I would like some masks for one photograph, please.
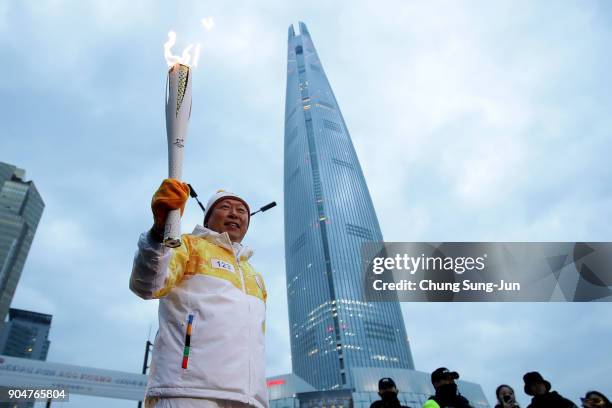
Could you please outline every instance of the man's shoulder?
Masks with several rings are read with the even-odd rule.
[[[570,408],[577,408],[577,405],[572,401],[567,398],[564,397],[560,395],[559,394],[560,400],[565,407]]]
[[[241,265],[243,265],[245,269],[246,269],[251,273],[257,275],[261,275],[253,265],[247,260],[241,260]],[[381,402],[382,404],[382,401],[374,401],[377,402]]]
[[[370,406],[370,408],[380,408],[384,407],[384,404],[382,400],[376,400],[378,401],[374,401]]]
[[[575,403],[572,401],[564,397],[557,392],[556,391],[552,391],[547,395],[549,396],[549,400],[553,402],[557,406],[567,408],[571,408],[576,407]]]
[[[231,251],[216,243],[210,240],[205,237],[195,234],[183,234],[182,237],[183,241],[186,245],[189,251],[200,254],[205,253],[226,253],[231,255]]]

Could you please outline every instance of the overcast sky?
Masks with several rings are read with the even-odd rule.
[[[256,207],[275,199],[282,206],[254,219],[245,242],[256,250],[252,262],[264,274],[269,291],[267,344],[269,376],[291,371],[285,284],[283,228],[283,141],[287,27],[300,20],[307,24],[351,134],[387,241],[612,241],[612,175],[610,163],[612,119],[612,1],[309,1],[305,2],[263,1],[224,2],[80,1],[0,1],[1,107],[0,160],[22,167],[40,191],[47,205],[11,306],[53,314],[49,361],[134,372],[141,370],[144,347],[150,328],[153,337],[157,326],[157,301],[142,301],[127,289],[138,234],[151,226],[150,198],[167,171],[164,113],[165,65],[162,46],[170,29],[177,30],[179,48],[194,40],[202,42],[202,54],[193,81],[193,108],[183,174],[204,198],[220,187],[240,193]],[[537,369],[564,395],[575,401],[592,387],[612,396],[612,304],[402,304],[416,368],[428,372],[442,365],[459,371],[464,379],[480,383],[492,404],[497,384],[511,383],[526,407],[521,375]],[[135,402],[71,396],[70,406],[133,407]],[[188,231],[203,218],[199,208],[192,202],[184,215],[183,230]],[[213,16],[216,27],[208,33],[199,24],[200,17]]]

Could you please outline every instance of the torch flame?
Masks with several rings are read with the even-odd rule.
[[[201,47],[199,43],[198,43],[194,52],[193,67],[197,66],[199,60],[200,52]]]
[[[181,58],[181,63],[185,65],[189,65],[191,58],[190,51],[193,47],[193,44],[189,44],[183,51]]]
[[[176,43],[176,34],[173,30],[168,33],[168,40],[164,45],[164,56],[169,67],[171,67],[178,63],[188,66],[191,62],[191,66],[195,68],[197,66],[200,54],[201,46],[199,43],[195,44],[195,50],[194,48],[194,44],[190,44],[185,47],[181,55],[173,55],[172,49]],[[207,17],[200,20],[204,28],[209,31],[214,27],[215,23],[212,17]],[[194,49],[193,56],[193,60],[191,53],[192,49]]]
[[[195,44],[191,44],[187,45],[183,51],[181,56],[173,55],[171,50],[176,43],[176,34],[173,30],[168,33],[168,41],[164,45],[164,56],[169,67],[171,67],[177,63],[185,65],[189,65],[191,61],[191,56],[190,52],[194,45]],[[196,54],[194,58],[193,64],[191,66],[195,68],[197,66],[197,62],[199,55],[200,44],[196,44]]]
[[[204,28],[209,31],[213,28],[215,24],[213,19],[212,17],[202,18],[201,22]]]

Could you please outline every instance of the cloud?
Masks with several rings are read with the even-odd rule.
[[[80,257],[89,258],[95,253],[95,246],[93,237],[87,233],[83,225],[74,219],[66,218],[58,218],[54,219],[44,218],[45,222],[41,222],[37,230],[36,239],[40,241],[39,246],[47,258],[52,258],[57,261],[68,262],[72,259]]]

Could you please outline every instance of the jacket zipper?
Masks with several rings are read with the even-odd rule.
[[[242,290],[246,295],[246,286],[243,272],[241,266],[240,268],[239,260],[238,256],[235,253],[233,249],[232,250],[234,253],[234,257],[236,261],[237,268],[240,276],[242,286]]]
[[[252,374],[251,367],[251,346],[250,348],[251,340],[251,328],[249,324],[248,329],[248,336],[247,340],[248,356],[248,373],[247,396],[247,403],[250,403],[251,395],[251,378]],[[232,247],[232,251],[236,260],[237,265],[241,280],[243,290],[248,307],[248,315],[250,318],[251,312],[251,307],[249,299],[246,292],[246,287],[244,273],[240,265],[239,256]]]

